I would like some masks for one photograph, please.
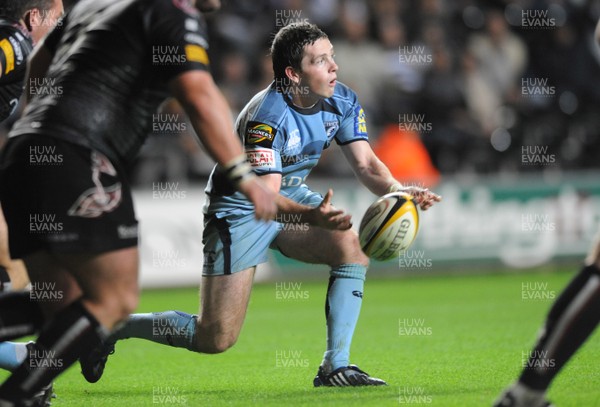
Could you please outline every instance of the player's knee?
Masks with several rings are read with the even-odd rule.
[[[354,230],[348,230],[338,234],[335,239],[336,253],[336,258],[332,258],[330,266],[342,263],[350,263],[359,264],[368,267],[369,265],[369,258],[365,255],[360,246],[358,235]]]
[[[137,283],[129,283],[123,282],[119,289],[113,290],[113,302],[114,306],[113,311],[116,317],[119,321],[127,319],[130,314],[134,313],[138,306],[139,300],[139,293]]]
[[[109,311],[114,321],[117,322],[125,321],[132,313],[134,313],[138,305],[139,297],[137,290],[133,290],[130,292],[124,290],[117,292],[119,293],[111,298],[106,298],[102,301],[105,309]]]
[[[115,325],[120,323],[126,321],[130,315],[134,313],[137,307],[138,299],[136,295],[124,295],[124,296],[113,302],[113,306],[111,308],[111,315]]]
[[[215,354],[222,353],[231,348],[237,341],[239,334],[239,330],[229,328],[219,323],[208,324],[200,320],[197,325],[193,343],[193,351],[210,354]]]
[[[88,295],[83,297],[84,301],[92,306],[92,309],[101,309],[102,318],[97,317],[99,322],[108,329],[112,329],[119,324],[125,322],[130,315],[135,312],[138,304],[138,297],[137,292],[133,293],[126,293],[119,291],[112,295],[100,295],[90,296]]]
[[[237,336],[233,335],[221,335],[214,338],[214,340],[209,343],[210,354],[211,353],[215,354],[222,353],[234,346],[237,341]]]
[[[194,351],[203,353],[212,354],[217,354],[222,353],[231,348],[237,341],[237,335],[229,334],[219,334],[217,335],[213,335],[206,337],[199,341],[195,341],[195,347]]]
[[[120,314],[123,320],[127,319],[130,314],[134,313],[138,306],[139,302],[139,295],[137,290],[132,290],[134,291],[129,293],[125,294],[121,304]]]

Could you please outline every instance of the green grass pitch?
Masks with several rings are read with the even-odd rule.
[[[221,406],[349,405],[364,406],[428,405],[437,406],[490,406],[500,390],[516,377],[554,296],[558,295],[578,267],[574,267],[568,272],[509,274],[493,274],[474,276],[423,276],[367,281],[362,313],[352,347],[352,362],[369,372],[388,381],[389,386],[376,388],[312,388],[312,381],[325,347],[324,304],[326,282],[288,282],[284,285],[257,284],[254,288],[246,322],[239,341],[231,350],[219,355],[202,355],[134,339],[120,342],[114,355],[110,358],[103,379],[94,385],[85,382],[76,365],[55,382],[57,397],[52,406]],[[600,339],[597,332],[559,375],[549,393],[549,398],[559,406],[600,406],[600,368]],[[141,298],[140,312],[174,309],[197,313],[197,289],[144,291]]]

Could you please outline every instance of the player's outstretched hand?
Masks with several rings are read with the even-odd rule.
[[[319,206],[313,209],[314,220],[313,222],[316,226],[332,230],[346,230],[352,228],[351,216],[344,213],[344,211],[336,209],[331,205],[331,199],[333,195],[332,189],[329,189],[323,200]]]
[[[271,220],[275,219],[278,209],[276,204],[277,194],[262,181],[258,177],[254,177],[243,182],[239,185],[239,189],[253,204],[255,208],[255,218],[261,220]]]
[[[442,200],[441,196],[434,193],[428,189],[414,186],[409,186],[401,188],[400,192],[405,192],[412,196],[415,201],[419,206],[421,210],[427,210],[436,203]]]

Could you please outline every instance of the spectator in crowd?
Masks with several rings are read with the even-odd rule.
[[[339,73],[340,80],[355,88],[370,116],[373,139],[388,124],[398,124],[398,115],[404,112],[432,115],[433,131],[421,135],[435,164],[447,175],[466,168],[458,164],[466,154],[490,147],[490,135],[504,124],[501,111],[514,108],[514,126],[511,130],[512,146],[523,145],[539,123],[547,123],[546,117],[552,117],[558,134],[565,135],[561,145],[568,150],[568,158],[560,162],[572,169],[595,164],[591,152],[600,145],[598,126],[585,125],[600,106],[600,52],[594,50],[592,35],[598,16],[593,2],[586,4],[549,1],[485,2],[481,0],[367,0],[262,0],[229,0],[220,14],[207,18],[213,44],[210,50],[213,72],[234,108],[247,102],[249,95],[266,86],[272,76],[268,62],[268,46],[273,35],[282,26],[294,21],[307,20],[321,25],[336,43],[336,59],[344,67]],[[556,96],[542,98],[522,95],[521,78],[548,79],[548,86],[555,86]],[[550,10],[556,26],[539,29],[522,26],[522,10]],[[326,165],[330,155],[336,160],[335,148],[327,151],[318,172],[322,174],[351,175],[335,165]],[[486,158],[489,171],[505,168],[511,154],[507,152]],[[400,63],[401,54],[418,53],[431,60],[424,64]],[[184,147],[190,163],[202,150]],[[456,148],[447,149],[444,140],[454,143],[458,137],[467,142]],[[586,135],[576,137],[568,128],[586,128]],[[10,124],[6,122],[0,132],[0,146]],[[166,143],[180,143],[180,138],[164,138]],[[67,10],[74,0],[64,0],[64,5]],[[450,129],[461,130],[448,135],[441,135]],[[577,61],[566,69],[564,61]],[[202,174],[205,169],[199,168],[191,172]],[[523,171],[537,168],[517,168],[508,166]],[[446,150],[442,157],[437,153]]]
[[[476,69],[488,88],[480,91],[491,91],[492,95],[484,100],[486,106],[479,111],[479,119],[487,136],[497,126],[493,119],[497,109],[505,101],[515,101],[519,94],[519,83],[525,71],[528,60],[526,44],[519,37],[511,32],[503,14],[497,10],[492,10],[487,13],[485,31],[480,34],[474,34],[471,38],[468,45],[468,57],[473,56],[475,67],[470,66],[469,70]]]

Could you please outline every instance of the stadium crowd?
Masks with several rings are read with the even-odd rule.
[[[596,166],[595,153],[600,145],[600,117],[595,113],[600,107],[600,54],[593,41],[593,31],[600,14],[600,1],[547,0],[493,1],[461,0],[231,0],[224,3],[224,9],[208,18],[211,41],[210,54],[213,74],[236,115],[252,96],[273,81],[268,49],[275,31],[293,21],[308,20],[317,24],[331,37],[340,67],[338,78],[356,90],[367,113],[370,137],[375,146],[384,142],[399,154],[403,147],[398,141],[413,138],[427,150],[433,164],[442,175],[459,174],[584,169]],[[163,181],[206,178],[212,165],[197,145],[180,107],[170,102],[154,117],[152,134],[132,172],[136,185],[146,186],[159,179]],[[323,175],[350,175],[350,168],[338,166],[339,149],[330,149],[315,173]],[[523,161],[522,150],[532,145],[557,158],[551,162],[532,165]],[[0,132],[0,146],[12,121],[8,120]]]

